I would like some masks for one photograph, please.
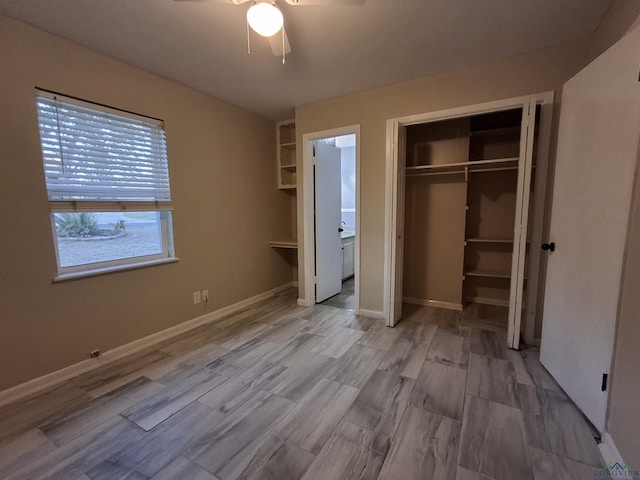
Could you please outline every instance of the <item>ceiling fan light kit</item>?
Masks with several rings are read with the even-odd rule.
[[[291,53],[291,47],[284,24],[283,14],[276,4],[276,0],[174,0],[178,2],[211,2],[238,5],[251,4],[246,14],[247,22],[247,52],[251,53],[250,29],[254,31],[261,36],[268,38],[274,56],[282,56],[282,63],[285,63],[287,54]],[[364,4],[366,0],[280,0],[291,6],[355,6]],[[281,37],[276,37],[277,32],[281,32]]]
[[[281,30],[283,23],[283,16],[281,12],[274,3],[261,2],[259,1],[250,6],[247,12],[247,20],[249,25],[255,32],[264,37],[271,37]]]

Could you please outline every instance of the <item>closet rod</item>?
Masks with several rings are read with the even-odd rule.
[[[469,169],[469,173],[475,173],[490,172],[499,171],[514,170],[518,170],[518,167],[501,167],[499,168],[479,169],[477,170]]]
[[[515,166],[513,167],[498,167],[494,168],[474,169],[471,166],[466,169],[454,170],[446,172],[435,172],[413,173],[407,173],[406,176],[409,177],[417,177],[437,175],[441,175],[464,174],[467,169],[469,173],[473,173],[492,172],[499,171],[516,170],[519,168]]]
[[[462,170],[456,170],[444,172],[436,172],[414,173],[407,173],[406,176],[409,177],[418,177],[427,176],[442,175],[463,174],[465,173],[464,169],[460,169]]]
[[[435,170],[448,169],[453,167],[470,168],[481,165],[502,164],[515,162],[519,162],[519,157],[507,157],[505,158],[501,158],[482,160],[472,160],[463,162],[459,162],[447,164],[424,165],[410,166],[405,167],[407,171],[414,171]]]

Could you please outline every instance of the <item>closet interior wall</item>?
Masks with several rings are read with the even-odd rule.
[[[465,227],[465,210],[467,190],[463,172],[442,175],[426,172],[406,176],[405,193],[405,233],[403,279],[403,301],[410,303],[426,304],[462,310],[462,285]],[[468,158],[469,144],[469,119],[457,119],[413,126],[407,129],[407,167],[466,162]]]

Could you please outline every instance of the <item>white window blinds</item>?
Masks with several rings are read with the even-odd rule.
[[[146,209],[161,209],[170,208],[170,190],[165,135],[162,121],[139,116],[45,92],[38,91],[37,102],[41,143],[48,196],[51,205],[72,205],[74,210],[80,205],[99,210],[102,203],[105,208],[112,208],[114,203],[122,205],[132,203]],[[112,204],[107,207],[103,203]]]

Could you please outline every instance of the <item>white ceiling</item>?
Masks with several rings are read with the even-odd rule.
[[[177,2],[173,0],[0,0],[0,13],[19,19],[88,47],[273,119],[292,117],[295,106],[467,66],[577,39],[595,30],[612,0],[367,0],[363,6],[291,6],[279,0],[292,50],[285,65],[272,54],[266,39],[252,35],[252,54],[247,56],[245,13],[248,6],[211,2]]]

